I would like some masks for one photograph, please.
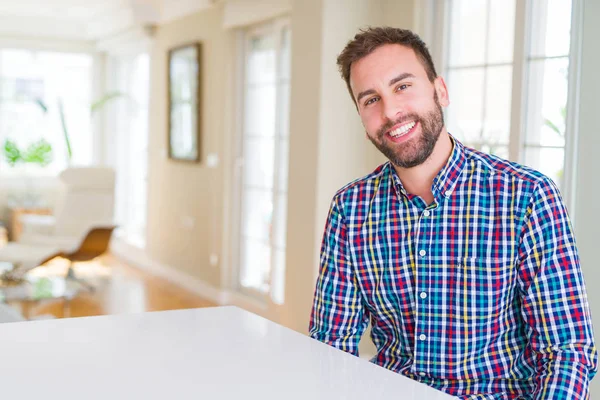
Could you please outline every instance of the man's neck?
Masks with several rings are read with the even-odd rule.
[[[426,161],[420,165],[412,168],[402,168],[394,165],[394,167],[406,191],[411,194],[419,196],[429,205],[433,202],[432,184],[434,179],[437,175],[445,166],[452,152],[453,146],[452,141],[445,127],[440,135],[432,153]]]

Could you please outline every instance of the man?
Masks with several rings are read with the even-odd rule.
[[[372,325],[372,339],[378,350],[372,362],[464,399],[582,399],[588,397],[589,381],[597,371],[597,357],[585,289],[572,229],[558,190],[551,180],[535,170],[466,147],[446,131],[441,109],[450,103],[445,81],[437,75],[426,45],[411,31],[391,28],[371,28],[358,33],[337,58],[338,64],[370,141],[390,160],[372,173],[345,186],[333,198],[325,230],[310,329],[311,337],[356,355],[359,339],[370,321]]]

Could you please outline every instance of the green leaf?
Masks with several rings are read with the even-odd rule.
[[[545,125],[552,129],[555,132],[560,136],[562,137],[563,136],[563,132],[551,121],[549,119],[545,118],[544,121]]]
[[[6,139],[4,145],[4,153],[7,163],[12,167],[18,162],[22,160],[22,155],[15,142],[9,139]]]
[[[106,94],[97,100],[91,105],[90,110],[92,114],[100,109],[105,105],[111,101],[126,96],[126,94],[121,92],[115,91],[117,92],[111,92]]]
[[[67,129],[65,117],[63,104],[61,99],[58,99],[58,107],[61,123],[62,128],[68,155],[68,160],[71,161],[72,157],[72,151],[69,136],[68,129]]]
[[[48,112],[48,108],[46,104],[44,103],[42,99],[38,98],[36,98],[35,100],[34,98],[34,103],[35,103],[41,108],[44,113],[46,113]]]
[[[29,145],[27,149],[24,153],[22,157],[24,162],[35,163],[45,166],[49,164],[52,160],[52,146],[48,141],[44,139],[40,139],[40,140]]]

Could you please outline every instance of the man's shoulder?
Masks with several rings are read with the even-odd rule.
[[[532,168],[503,158],[493,154],[485,153],[465,146],[465,155],[468,161],[474,162],[477,169],[487,170],[487,172],[500,175],[508,179],[525,183],[532,187],[536,187],[541,183],[548,183],[553,181],[550,178],[541,172]]]
[[[370,192],[383,178],[387,178],[390,172],[391,167],[389,161],[380,165],[372,172],[345,185],[336,192],[334,199],[339,200],[360,192]]]

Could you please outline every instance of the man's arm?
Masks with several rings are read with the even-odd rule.
[[[593,337],[592,325],[582,273],[574,237],[566,209],[555,185],[549,179],[540,183],[528,208],[519,248],[522,307],[522,315],[527,325],[527,336],[537,362],[535,378],[535,399],[586,399],[589,395],[589,382],[597,370],[597,355]]]
[[[317,281],[310,324],[310,337],[352,354],[358,355],[358,344],[362,335],[368,324],[368,315],[364,308],[350,259],[348,245],[347,227],[338,207],[335,198],[331,206],[327,220],[321,249],[320,266],[320,272]]]

